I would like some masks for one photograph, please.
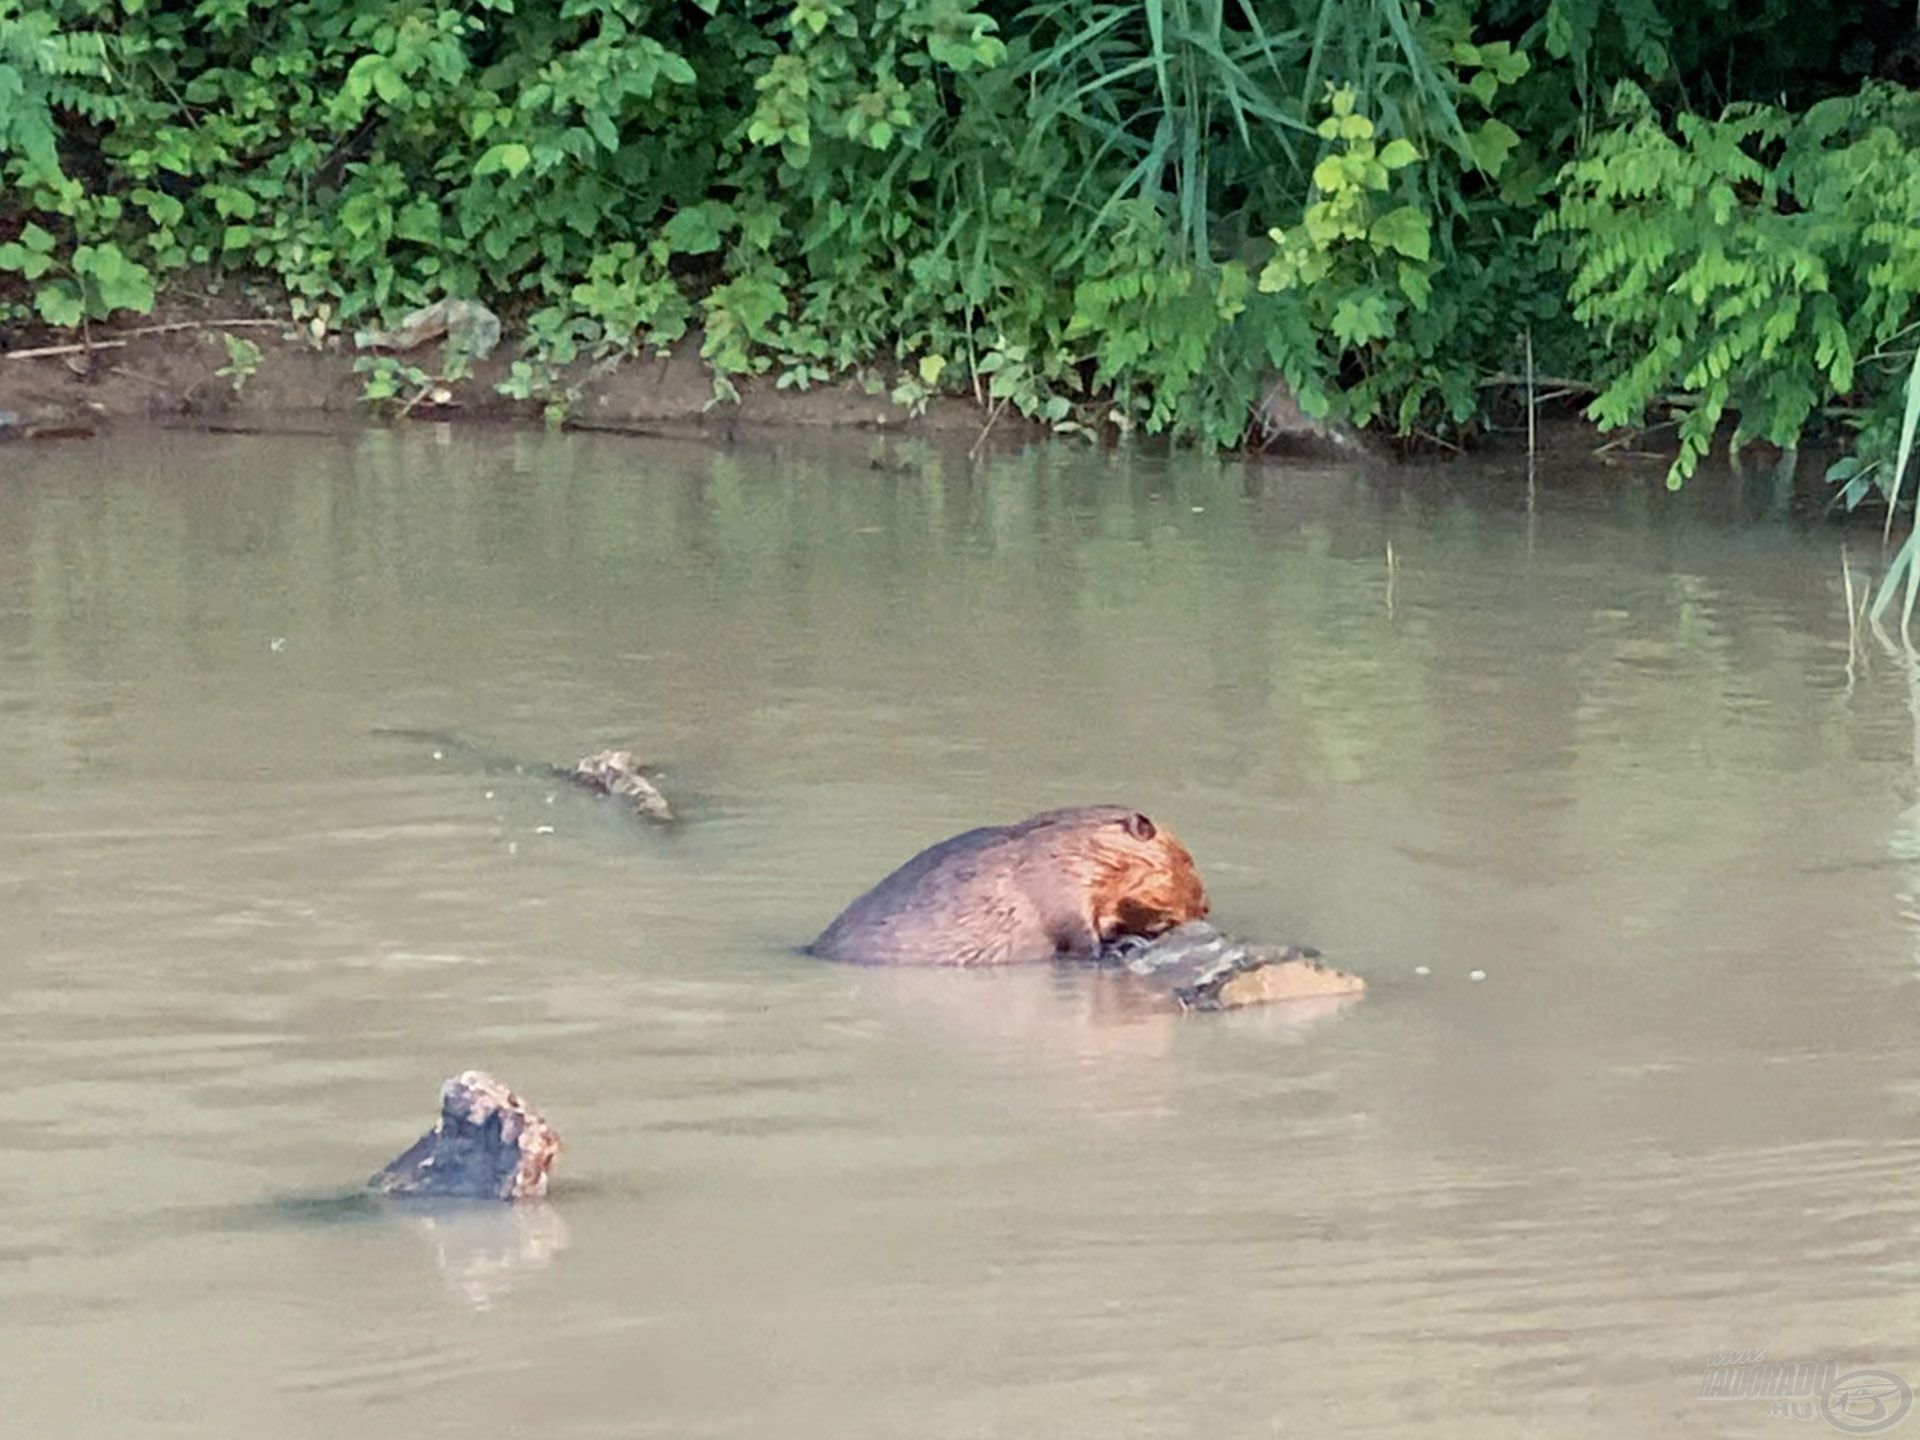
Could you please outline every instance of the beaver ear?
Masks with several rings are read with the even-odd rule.
[[[1153,840],[1157,835],[1157,830],[1153,823],[1143,814],[1134,812],[1123,822],[1128,832],[1134,839],[1145,842]]]

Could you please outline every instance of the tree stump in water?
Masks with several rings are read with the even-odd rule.
[[[1103,948],[1097,963],[1122,970],[1165,992],[1183,1009],[1213,1011],[1294,1000],[1356,995],[1365,992],[1365,980],[1324,964],[1317,951],[1307,947],[1259,945],[1225,934],[1203,921],[1187,922],[1152,941],[1130,936]]]
[[[371,1188],[383,1194],[414,1197],[484,1198],[511,1201],[545,1196],[549,1172],[562,1143],[542,1116],[501,1082],[485,1072],[470,1070],[447,1080],[441,1090],[441,1116],[433,1129],[368,1180]]]

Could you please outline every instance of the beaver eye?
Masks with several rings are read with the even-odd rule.
[[[1124,823],[1129,834],[1138,841],[1150,841],[1156,838],[1157,830],[1153,823],[1144,815],[1136,812],[1128,817]]]

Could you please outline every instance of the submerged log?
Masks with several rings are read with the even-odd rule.
[[[585,757],[563,774],[575,784],[593,793],[622,801],[644,819],[657,824],[669,824],[677,818],[666,798],[649,777],[649,768],[637,764],[629,750],[606,750]]]
[[[562,1143],[543,1117],[499,1080],[484,1072],[470,1070],[447,1080],[441,1090],[441,1114],[436,1126],[369,1180],[370,1187],[380,1193],[397,1196],[479,1198],[512,1201],[545,1196],[549,1172]]]
[[[1181,925],[1153,940],[1129,936],[1105,946],[1097,960],[1104,967],[1119,969],[1169,993],[1182,1009],[1217,1011],[1285,1001],[1363,994],[1365,980],[1322,963],[1319,952],[1309,947],[1260,945],[1224,933],[1201,920]]]
[[[637,816],[655,825],[672,826],[680,818],[656,783],[662,772],[658,767],[636,761],[631,751],[610,749],[589,754],[570,766],[514,758],[472,744],[451,732],[428,729],[379,727],[373,732],[381,736],[432,744],[434,759],[461,761],[489,772],[562,782],[588,794],[618,801]]]

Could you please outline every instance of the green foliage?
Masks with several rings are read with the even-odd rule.
[[[1897,448],[1891,452],[1891,465],[1881,483],[1887,496],[1889,529],[1920,438],[1920,351],[1916,351],[1906,382]],[[1905,596],[1903,627],[1910,626],[1920,589],[1920,525],[1913,528],[1892,561],[1880,587],[1873,614],[1877,620],[1904,582]],[[1849,488],[1857,482],[1862,465],[1861,456],[1849,456],[1834,468],[1847,471]],[[1868,464],[1879,464],[1879,456]]]
[[[145,267],[129,259],[115,243],[79,244],[62,256],[53,234],[31,221],[22,227],[18,239],[0,245],[0,271],[11,271],[33,286],[34,308],[42,320],[55,327],[71,327],[88,320],[100,320],[121,309],[145,312],[152,308],[154,293],[152,277]]]
[[[1836,395],[1858,403],[1865,447],[1852,479],[1879,484],[1897,425],[1882,403],[1910,354],[1912,194],[1897,142],[1912,135],[1903,94],[1858,86],[1859,46],[1898,11],[1894,0],[1835,5],[1814,38],[1790,0],[1696,7],[1669,0],[960,0],[200,0],[191,4],[0,0],[0,317],[64,326],[152,307],[155,289],[185,270],[222,272],[322,328],[369,324],[446,297],[486,302],[521,339],[502,391],[563,414],[597,365],[696,340],[723,400],[746,381],[808,387],[859,373],[911,409],[956,389],[1064,428],[1157,434],[1207,445],[1234,444],[1275,371],[1311,410],[1407,434],[1460,432],[1478,422],[1488,372],[1514,369],[1525,338],[1548,365],[1598,367],[1609,384],[1596,413],[1626,418],[1677,392],[1689,403],[1684,464],[1693,464],[1723,411],[1753,434],[1786,435]],[[370,399],[405,403],[430,379],[388,357],[364,360]],[[1751,100],[1786,92],[1801,109],[1688,114],[1689,96]],[[1645,83],[1605,114],[1591,102],[1624,77]],[[1544,227],[1556,174],[1567,195]]]
[[[1752,103],[1733,106],[1718,120],[1682,114],[1670,132],[1639,88],[1623,83],[1615,102],[1614,122],[1563,175],[1563,197],[1543,227],[1566,237],[1574,315],[1601,336],[1605,385],[1589,411],[1603,426],[1639,424],[1655,402],[1679,406],[1681,447],[1668,479],[1675,486],[1694,470],[1726,415],[1736,414],[1735,442],[1754,436],[1791,446],[1823,404],[1864,390],[1869,402],[1887,395],[1913,344],[1899,344],[1920,322],[1920,168],[1913,159],[1920,134],[1920,98],[1881,84],[1818,103],[1799,115]]]
[[[1479,413],[1478,377],[1510,350],[1534,321],[1551,321],[1556,309],[1544,258],[1526,233],[1543,184],[1541,161],[1506,117],[1519,120],[1514,91],[1533,69],[1528,55],[1508,41],[1476,42],[1461,8],[1440,11],[1422,34],[1426,69],[1391,70],[1373,102],[1402,132],[1388,136],[1348,85],[1326,87],[1326,113],[1314,130],[1323,143],[1299,224],[1272,229],[1273,253],[1260,275],[1260,287],[1285,301],[1268,348],[1308,415],[1335,414],[1363,425],[1383,420],[1397,432],[1465,426]]]
[[[433,378],[422,369],[391,355],[369,355],[358,357],[354,363],[354,371],[364,375],[362,399],[377,410],[391,409],[396,401],[410,401],[432,383]]]
[[[246,384],[258,370],[262,360],[262,353],[258,345],[252,341],[229,331],[223,331],[221,335],[228,357],[228,363],[217,370],[215,374],[228,378],[236,395],[243,391]]]
[[[1314,198],[1297,227],[1271,231],[1276,250],[1258,279],[1261,291],[1284,293],[1298,301],[1297,329],[1309,342],[1316,365],[1289,355],[1288,376],[1305,412],[1324,417],[1333,398],[1324,382],[1349,354],[1360,357],[1364,375],[1344,396],[1349,415],[1362,422],[1372,419],[1380,404],[1376,381],[1386,346],[1429,307],[1435,268],[1431,216],[1421,203],[1393,193],[1396,173],[1415,165],[1420,154],[1405,137],[1378,145],[1373,120],[1357,112],[1351,89],[1329,87],[1329,113],[1317,129],[1331,148],[1313,169]]]

